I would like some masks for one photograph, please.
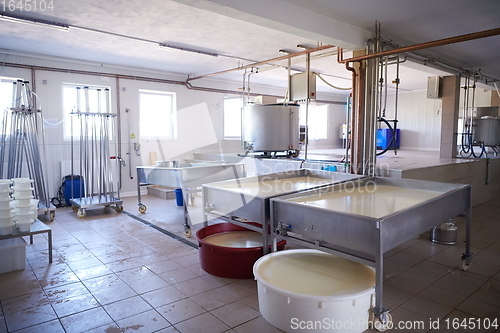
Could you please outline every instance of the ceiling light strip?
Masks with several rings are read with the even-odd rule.
[[[177,46],[169,44],[164,44],[160,43],[159,45],[160,49],[172,49],[184,51],[194,53],[211,56],[213,57],[217,57],[220,56],[216,53],[199,50],[194,49],[185,47]]]
[[[5,13],[1,11],[0,16],[0,20],[11,22],[31,25],[40,26],[46,27],[63,31],[69,31],[69,26],[65,24],[40,19],[23,17]]]

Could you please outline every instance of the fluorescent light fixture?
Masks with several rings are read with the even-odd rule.
[[[8,15],[4,13],[0,13],[0,20],[11,22],[31,25],[40,26],[51,28],[63,31],[68,31],[70,26],[55,22],[39,19],[25,17],[12,15]]]
[[[176,46],[168,44],[161,44],[160,42],[159,47],[162,49],[174,49],[189,52],[201,54],[210,56],[214,57],[218,57],[219,55],[216,53],[209,52],[205,51],[198,50],[184,47]]]

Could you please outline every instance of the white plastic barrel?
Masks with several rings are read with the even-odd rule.
[[[253,269],[255,278],[258,284],[258,293],[259,309],[263,317],[272,325],[286,332],[362,332],[367,329],[373,301],[375,280],[374,270],[365,265],[348,260],[316,250],[289,250],[272,253],[260,258],[255,264]]]

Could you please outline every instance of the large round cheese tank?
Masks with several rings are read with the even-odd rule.
[[[245,150],[256,152],[268,152],[299,151],[299,105],[295,104],[255,104],[246,106],[243,112],[243,131],[242,135]]]

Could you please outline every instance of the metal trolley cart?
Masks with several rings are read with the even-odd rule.
[[[140,187],[143,185],[159,185],[182,189],[184,197],[184,230],[187,237],[191,237],[191,222],[187,207],[189,196],[192,192],[197,191],[202,184],[225,180],[242,178],[246,176],[245,165],[240,163],[208,163],[204,166],[199,163],[195,163],[195,166],[188,164],[182,164],[177,167],[137,166],[137,175],[138,209],[140,213],[146,212],[147,208],[141,201]]]
[[[111,149],[113,141],[114,151],[118,151],[116,124],[117,114],[110,112],[110,94],[109,89],[96,89],[91,91],[95,98],[90,97],[89,87],[76,87],[76,111],[71,112],[71,174],[75,174],[77,168],[85,181],[82,187],[78,192],[84,194],[79,198],[71,198],[70,201],[79,218],[85,218],[86,210],[97,206],[112,207],[119,213],[123,210],[123,202],[120,198],[120,186],[115,175],[116,169],[112,161],[119,167],[120,158],[112,155]],[[74,138],[79,137],[78,143]],[[83,100],[81,95],[83,90]]]
[[[203,185],[203,195],[205,214],[215,216],[225,221],[230,222],[263,234],[263,247],[266,254],[270,242],[263,230],[269,230],[270,221],[270,215],[269,202],[271,198],[300,191],[358,179],[364,176],[343,173],[303,169],[258,176]],[[254,226],[243,222],[250,221],[260,223],[262,227]]]
[[[471,263],[472,255],[470,250],[471,210],[471,185],[465,185],[413,180],[373,177],[279,197],[271,200],[271,222],[277,237],[366,264],[376,269],[375,304],[373,311],[383,331],[392,320],[388,309],[383,307],[383,254],[397,246],[450,219],[461,214],[465,214],[466,227],[465,251],[462,257],[461,267],[466,271]]]

